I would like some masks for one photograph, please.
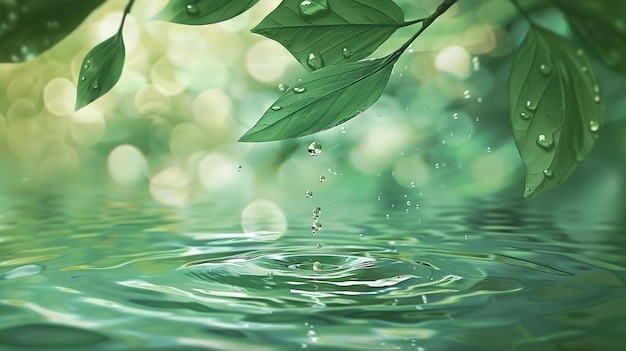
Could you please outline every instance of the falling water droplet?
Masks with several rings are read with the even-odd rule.
[[[342,56],[345,58],[349,58],[353,56],[353,54],[352,50],[348,47],[344,47],[342,50]]]
[[[321,207],[317,206],[314,206],[312,212],[313,218],[316,219],[320,216],[322,209],[321,211]]]
[[[319,177],[319,182],[324,182],[326,179],[326,177],[322,175],[322,176]]]
[[[312,268],[315,272],[316,271],[322,270],[323,264],[317,261],[313,263]]]
[[[323,67],[323,62],[322,57],[311,52],[308,56],[307,59],[307,64],[312,68],[315,70],[319,69]]]
[[[548,178],[552,178],[553,175],[553,171],[550,169],[545,169],[543,172],[544,176]]]
[[[595,132],[599,131],[600,127],[600,125],[597,121],[593,120],[591,120],[590,123],[590,131]]]
[[[242,165],[238,165],[237,168],[237,172],[241,172],[243,168]]]
[[[536,143],[538,146],[546,150],[548,150],[553,146],[553,142],[552,138],[547,136],[543,134],[541,134],[537,136]]]
[[[311,227],[311,233],[314,234],[318,232],[321,228],[322,227],[322,223],[318,220],[314,220]]]
[[[528,120],[533,117],[532,113],[526,112],[524,111],[520,113],[520,117],[525,120]]]
[[[312,156],[319,156],[322,152],[322,146],[319,142],[315,141],[313,141],[308,147],[308,153]]]
[[[318,17],[326,15],[329,11],[327,0],[305,0],[300,2],[299,7],[299,11],[302,16],[307,17]]]
[[[271,110],[276,111],[278,111],[282,109],[282,106],[278,105],[275,105],[271,107]]]
[[[537,109],[537,105],[530,100],[527,100],[525,105],[528,110],[531,111],[535,111]]]
[[[192,4],[187,4],[185,8],[186,12],[191,16],[195,17],[196,16],[200,13],[200,11],[198,7],[195,3],[190,3]]]
[[[306,91],[306,88],[302,87],[295,87],[294,86],[293,91],[298,94],[303,93]]]
[[[313,197],[313,192],[309,190],[308,189],[305,193],[305,198],[309,199]]]

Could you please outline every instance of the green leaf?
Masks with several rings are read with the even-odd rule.
[[[591,149],[604,123],[604,109],[595,75],[589,61],[582,51],[575,48],[564,38],[548,30],[532,26],[515,56],[509,80],[509,92],[511,119],[516,145],[527,169],[524,197],[532,197],[557,186],[566,180]]]
[[[561,0],[553,0],[557,6],[564,14],[573,30],[580,39],[600,57],[607,66],[616,71],[626,74],[626,2],[622,1],[608,0],[581,1]]]
[[[313,1],[285,0],[251,31],[281,43],[309,71],[344,62],[355,62],[370,55],[399,28],[405,25],[402,11],[392,0],[378,0],[374,1],[364,0],[319,0]]]
[[[0,62],[20,62],[27,61],[42,53],[56,44],[68,35],[95,9],[105,1],[103,0],[20,0],[18,1],[0,1]]]
[[[125,59],[125,49],[121,31],[94,47],[86,56],[83,61],[80,72],[77,87],[77,98],[75,108],[77,110],[92,102],[106,93],[116,84],[121,75]]]
[[[401,53],[395,52],[387,57],[327,67],[313,72],[293,85],[283,93],[271,108],[267,110],[254,127],[249,130],[239,140],[244,142],[279,140],[307,135],[333,127],[343,123],[356,116],[376,102],[383,92],[394,65]]]
[[[194,25],[203,25],[221,22],[234,17],[246,11],[258,2],[258,0],[197,0],[193,1],[187,0],[170,0],[167,4],[154,18],[157,19],[181,24]]]

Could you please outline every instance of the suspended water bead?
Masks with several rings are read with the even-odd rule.
[[[311,52],[308,56],[307,59],[307,64],[312,68],[315,70],[319,69],[323,67],[323,62],[322,57]]]
[[[305,198],[309,199],[313,197],[313,192],[309,190],[308,189],[305,193]]]
[[[319,177],[319,182],[324,182],[326,179],[326,177],[322,175],[322,176]]]
[[[540,66],[540,70],[541,74],[545,76],[549,76],[552,72],[550,67],[544,64],[541,64]]]
[[[319,142],[315,141],[314,141],[310,143],[307,149],[310,155],[315,157],[320,155],[322,151],[322,146]]]
[[[303,93],[306,91],[306,88],[302,87],[295,87],[294,86],[293,91],[298,94]]]
[[[543,172],[544,176],[548,178],[551,178],[553,175],[553,171],[550,169],[545,169]]]
[[[237,172],[241,172],[243,167],[241,166],[243,165],[238,165],[237,168]]]
[[[553,145],[553,141],[552,138],[547,136],[543,134],[541,134],[537,136],[536,143],[538,146],[546,150],[550,149]]]
[[[197,16],[200,12],[200,11],[198,7],[195,3],[189,3],[191,4],[187,4],[185,8],[186,12],[191,16]]]
[[[315,206],[314,208],[313,206],[312,214],[315,220],[316,219],[320,216],[322,210],[321,207],[317,206]]]
[[[352,50],[348,47],[344,47],[342,50],[342,56],[345,58],[349,58],[353,56],[353,54]]]
[[[322,223],[318,220],[314,220],[311,227],[311,233],[314,234],[318,232],[321,228],[322,227]]]
[[[323,266],[323,264],[317,261],[313,263],[312,268],[315,272],[316,271],[322,270]]]
[[[319,17],[327,14],[329,11],[327,0],[302,0],[299,5],[299,10],[300,14],[304,17]]]

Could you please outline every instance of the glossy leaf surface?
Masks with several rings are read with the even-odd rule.
[[[121,31],[95,47],[87,54],[83,61],[80,72],[77,87],[77,98],[75,108],[77,110],[92,102],[106,93],[116,84],[121,75],[125,59],[125,49]]]
[[[181,24],[194,25],[203,25],[221,22],[232,18],[246,11],[258,2],[258,0],[170,0],[164,8],[154,17],[157,19]]]
[[[511,117],[515,141],[519,152],[527,167],[525,197],[532,197],[557,186],[566,180],[591,149],[604,123],[604,109],[597,82],[590,63],[582,51],[574,47],[564,38],[550,31],[537,27],[531,27],[514,59],[509,81],[509,93]]]
[[[27,61],[42,53],[56,44],[68,35],[94,10],[105,1],[102,0],[20,0],[18,1],[0,1],[0,62],[20,62]]]
[[[266,111],[257,124],[241,137],[239,141],[266,141],[279,140],[304,136],[336,126],[345,122],[359,114],[376,102],[383,92],[395,63],[399,57],[399,53],[393,53],[387,57],[327,67],[313,72],[297,82],[289,89],[284,92],[270,109]]]
[[[578,37],[601,58],[606,65],[611,68],[626,75],[626,1],[605,0],[583,1],[559,0],[553,0],[565,15],[572,28]]]
[[[396,31],[400,27],[404,26],[404,17],[400,8],[392,0],[341,0],[313,1],[285,0],[260,23],[252,31],[281,43],[306,69],[310,71],[342,62],[353,62],[367,57]]]

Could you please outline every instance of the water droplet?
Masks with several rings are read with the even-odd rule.
[[[311,233],[314,234],[318,232],[321,228],[322,227],[322,223],[318,220],[314,220],[311,227]]]
[[[480,65],[479,58],[476,56],[472,58],[472,63],[474,72],[475,71],[479,71],[480,69]]]
[[[91,61],[89,60],[87,60],[84,65],[83,68],[84,70],[88,70],[90,67]]]
[[[275,105],[271,107],[271,110],[274,111],[278,111],[282,109],[282,106],[279,105]]]
[[[385,216],[386,219],[389,219],[390,217],[389,213],[388,215],[387,213]]]
[[[469,238],[468,234],[467,236],[466,234],[464,237],[465,240],[468,240]]]
[[[319,177],[319,182],[324,182],[326,179],[326,177],[322,175],[322,176]]]
[[[363,238],[365,236],[361,233],[359,233],[358,236],[359,238]]]
[[[327,14],[329,11],[327,0],[305,0],[300,2],[299,7],[299,11],[302,16],[307,17],[319,17]]]
[[[549,76],[552,72],[550,67],[544,64],[541,64],[540,67],[541,74],[543,74],[545,76]]]
[[[315,141],[308,145],[308,153],[312,156],[318,156],[321,154],[322,150],[322,146],[319,142]]]
[[[533,117],[532,113],[526,112],[524,111],[520,113],[520,117],[525,120],[528,120]]]
[[[279,83],[278,86],[277,85],[279,91],[283,92],[287,90],[288,88],[288,86],[287,85],[283,83]]]
[[[458,113],[455,112],[453,115],[453,119],[456,120],[460,119],[459,118]]]
[[[238,165],[237,168],[237,172],[241,172],[243,167],[241,166],[243,165]]]
[[[491,151],[491,147],[487,147],[486,151],[488,152],[486,153],[490,153]]]
[[[96,90],[100,88],[100,87],[97,81],[95,81],[92,86],[92,89]]]
[[[188,14],[193,17],[197,16],[200,12],[199,8],[198,7],[195,3],[191,3],[186,5],[185,9],[187,13]]]
[[[591,120],[590,123],[590,131],[595,132],[599,131],[600,127],[600,125],[597,121],[593,120]]]
[[[538,146],[546,150],[548,150],[553,146],[553,142],[552,138],[547,136],[543,134],[541,134],[537,136],[536,143]]]
[[[409,200],[407,200],[406,203],[407,206],[410,206],[411,205],[411,201]]]
[[[588,72],[588,67],[586,66],[582,66],[581,69],[581,71],[585,73],[586,72]]]
[[[267,278],[271,280],[272,279],[273,279],[274,274],[272,273],[274,272],[269,271],[267,274]]]
[[[317,261],[313,263],[312,268],[315,272],[316,271],[322,270],[323,264]]]
[[[315,206],[314,208],[313,206],[312,214],[314,218],[316,218],[320,216],[322,210],[321,207],[317,206]]]
[[[319,243],[316,245],[316,249],[319,250],[323,247],[323,245]],[[310,327],[313,328],[313,326]]]
[[[439,163],[435,163],[434,167],[437,169],[441,168],[440,167],[440,164]]]
[[[583,56],[584,54],[584,53],[582,49],[578,49],[576,53],[578,56]]]
[[[527,100],[525,105],[528,110],[531,111],[535,111],[537,109],[537,105],[530,100]]]
[[[342,50],[342,56],[345,58],[349,58],[353,56],[353,54],[352,50],[348,47],[344,47]]]
[[[595,95],[594,97],[594,101],[597,103],[598,103],[602,100],[601,99],[600,95]]]
[[[305,198],[309,199],[313,196],[313,192],[309,190],[308,189],[305,193]]]
[[[464,99],[470,99],[471,97],[470,91],[469,90],[465,90],[463,94],[464,95]]]
[[[312,68],[315,70],[319,69],[323,67],[323,62],[322,57],[317,55],[314,53],[309,53],[308,57],[307,58],[307,64]]]
[[[85,81],[86,79],[86,77],[85,76],[81,76],[80,79],[81,81]]]
[[[544,176],[548,178],[551,178],[553,175],[553,171],[550,169],[545,169],[543,172]]]
[[[302,87],[295,87],[294,86],[293,91],[298,94],[303,93],[306,91],[306,88]]]
[[[416,187],[416,183],[413,181],[411,181],[410,186],[410,187],[415,188]]]

